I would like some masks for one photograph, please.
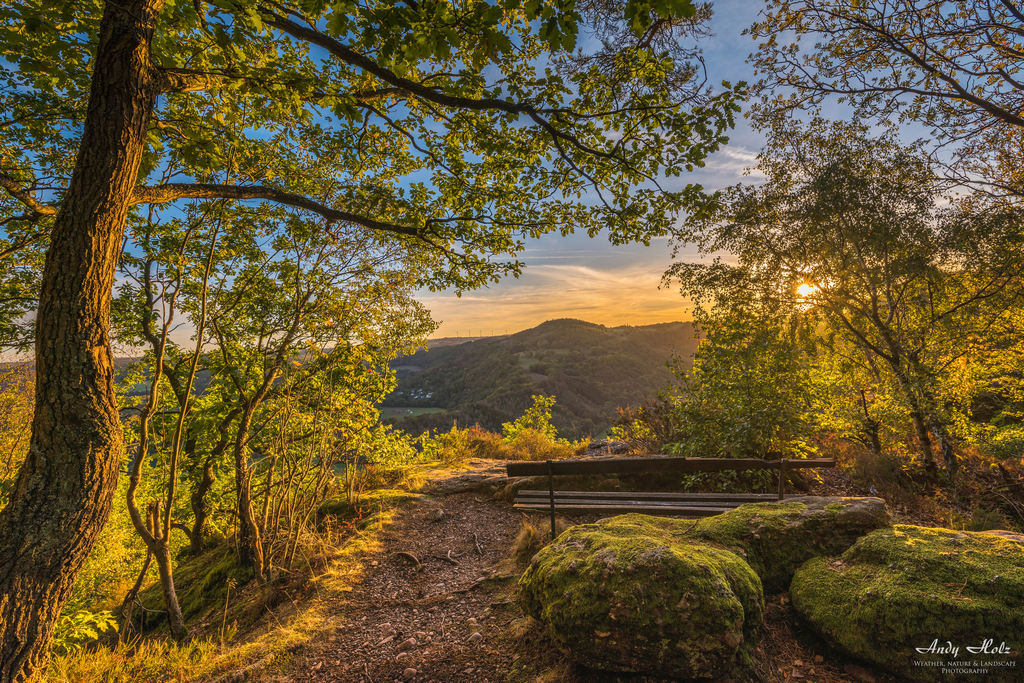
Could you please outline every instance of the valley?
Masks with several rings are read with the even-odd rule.
[[[449,429],[455,421],[461,428],[477,424],[485,430],[500,432],[502,424],[523,413],[535,393],[557,397],[551,420],[562,438],[600,437],[609,427],[619,407],[638,404],[654,392],[667,387],[674,379],[669,365],[673,358],[689,368],[697,343],[692,324],[679,322],[642,326],[607,327],[573,319],[559,319],[507,336],[481,338],[455,345],[435,346],[392,361],[391,368],[397,374],[398,384],[382,403],[382,419],[414,435],[426,430]]]

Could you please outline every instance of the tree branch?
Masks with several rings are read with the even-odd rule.
[[[451,108],[479,111],[497,111],[528,116],[556,140],[563,140],[585,153],[608,159],[617,159],[616,155],[586,146],[579,139],[556,128],[541,114],[552,113],[523,102],[513,102],[492,98],[475,99],[450,95],[399,76],[338,41],[312,28],[301,25],[272,11],[264,6],[266,23],[291,36],[322,48],[347,64],[361,69],[399,90],[407,92],[421,99]]]
[[[159,91],[163,93],[174,92],[190,92],[210,90],[222,86],[227,75],[218,73],[205,72],[174,68],[155,68],[155,80]]]
[[[416,228],[378,221],[359,215],[330,207],[303,196],[266,186],[239,186],[208,184],[173,183],[155,186],[141,186],[136,188],[131,204],[160,204],[182,199],[205,199],[266,200],[314,212],[329,220],[346,222],[360,225],[369,229],[425,239],[423,231]]]
[[[10,176],[8,174],[0,172],[0,187],[7,191],[11,196],[19,201],[38,215],[54,215],[58,212],[56,207],[41,203],[34,198],[29,190],[27,190]]]

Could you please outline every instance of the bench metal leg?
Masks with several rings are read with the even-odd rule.
[[[553,482],[552,461],[550,460],[546,460],[547,464],[549,483],[549,498],[551,521],[551,542],[556,538],[555,504]]]
[[[784,501],[784,493],[786,470],[786,465],[787,459],[782,458],[780,462],[779,485],[778,493],[778,497],[779,501]]]

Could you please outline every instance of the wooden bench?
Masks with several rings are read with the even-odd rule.
[[[548,476],[548,490],[520,490],[513,504],[516,509],[551,513],[552,537],[555,533],[555,514],[621,514],[636,512],[652,515],[674,515],[694,517],[712,516],[731,510],[745,503],[797,499],[804,496],[785,493],[786,472],[792,470],[835,466],[833,459],[785,459],[771,461],[756,459],[712,458],[685,458],[666,456],[644,457],[615,457],[537,462],[512,462],[506,466],[508,477]],[[553,477],[561,475],[627,474],[665,472],[684,474],[725,471],[750,471],[755,470],[779,470],[779,493],[676,493],[555,491]]]

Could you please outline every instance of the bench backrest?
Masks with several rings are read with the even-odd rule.
[[[758,470],[779,470],[783,464],[783,460],[771,460],[728,458],[687,458],[668,456],[642,457],[612,457],[533,462],[512,462],[507,464],[507,473],[509,477],[557,475],[604,474],[623,474],[639,472],[657,472],[668,471],[684,473],[701,472]],[[785,459],[785,470],[836,466],[834,459]]]

